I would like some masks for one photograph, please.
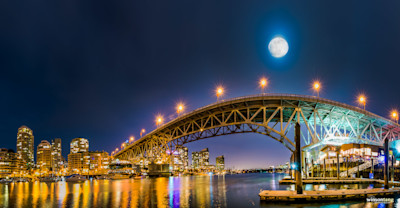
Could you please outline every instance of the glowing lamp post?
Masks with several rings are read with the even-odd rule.
[[[123,149],[125,147],[125,143],[122,143],[121,145],[121,149]]]
[[[163,122],[163,117],[160,115],[159,114],[156,118],[156,125],[158,128],[160,124],[161,125]]]
[[[267,79],[265,78],[261,78],[259,84],[259,85],[261,89],[262,93],[264,93],[264,90],[268,83]]]
[[[145,129],[142,129],[140,133],[140,137],[143,137],[141,136],[145,133]]]
[[[219,98],[223,95],[224,91],[224,88],[222,86],[218,86],[216,90],[217,101],[219,101]]]
[[[366,101],[366,97],[364,95],[360,95],[358,100],[361,105],[363,105],[365,111]]]
[[[399,117],[399,112],[398,114],[397,110],[393,110],[392,113],[392,117],[396,122],[397,123],[398,123]]]
[[[130,139],[131,144],[134,140],[135,139],[134,136],[131,136]]]
[[[184,104],[183,103],[179,103],[176,108],[177,112],[178,117],[179,116],[181,112],[185,111],[184,110]]]
[[[321,86],[321,85],[317,80],[315,83],[314,81],[313,87],[314,91],[318,92],[317,93],[317,97],[319,97],[319,93]]]

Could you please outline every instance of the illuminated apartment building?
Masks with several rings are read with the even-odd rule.
[[[70,145],[70,153],[87,152],[89,149],[89,143],[87,139],[83,138],[76,138],[74,139],[73,139]]]
[[[59,138],[57,138],[52,141],[51,149],[52,148],[51,154],[52,156],[52,167],[53,171],[58,171],[62,168],[63,164],[62,151],[61,139]]]
[[[40,144],[37,147],[37,168],[43,171],[45,170],[50,171],[52,166],[52,151],[51,144],[46,140],[42,140]]]
[[[189,165],[188,154],[188,148],[183,146],[178,146],[174,152],[172,154],[173,159],[174,163],[173,163],[174,165],[173,170],[176,171],[182,171],[187,170]]]
[[[199,152],[192,152],[192,168],[195,169],[204,169],[208,168],[209,164],[209,151],[207,147]]]
[[[19,170],[19,165],[18,154],[13,151],[14,150],[3,148],[1,148],[0,151],[0,178],[11,177],[14,175],[12,174],[18,174]]]
[[[102,152],[96,151],[89,151],[89,143],[87,139],[81,138],[76,138],[72,140],[70,145],[71,149],[70,148],[70,153],[68,156],[68,168],[71,173],[77,173],[81,174],[86,175],[106,174],[109,169],[109,154],[103,150]]]
[[[222,155],[217,157],[216,158],[216,169],[220,171],[224,170],[225,169],[225,165],[224,156]]]
[[[22,160],[21,161],[21,164],[23,169],[29,169],[33,167],[35,163],[34,162],[34,140],[33,131],[29,128],[25,126],[21,126],[18,130],[17,137],[17,149],[18,159]]]

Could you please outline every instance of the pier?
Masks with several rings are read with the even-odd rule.
[[[268,190],[264,190],[259,193],[260,200],[264,201],[275,202],[307,202],[326,201],[343,200],[347,200],[364,199],[368,197],[381,197],[392,196],[395,194],[400,192],[399,188],[390,189],[375,188],[371,189],[357,189],[335,190],[309,191],[305,191],[301,194],[299,194],[295,191],[282,190],[274,191]]]

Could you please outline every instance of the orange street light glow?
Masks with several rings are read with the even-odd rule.
[[[132,142],[134,140],[134,136],[131,136],[130,138],[130,142]]]
[[[265,78],[261,78],[260,83],[259,83],[261,88],[265,88],[267,84],[267,79]]]
[[[399,119],[399,114],[397,110],[393,110],[391,114],[392,114],[392,117],[397,123]]]
[[[319,97],[319,93],[320,91],[321,85],[319,81],[315,81],[313,84],[313,88],[315,92],[316,91],[317,92],[317,96]]]
[[[264,90],[268,84],[268,80],[264,77],[262,77],[259,82],[259,85],[261,89],[262,93],[264,93]]]
[[[318,82],[314,82],[314,88],[315,90],[319,90],[320,86],[320,83]]]
[[[220,99],[218,98],[224,94],[224,88],[222,86],[218,86],[216,90],[217,101]]]
[[[183,111],[184,111],[185,106],[184,105],[183,103],[178,103],[177,108],[176,106],[177,114],[179,114]]]
[[[365,110],[366,102],[366,97],[364,95],[360,95],[358,99],[359,103],[363,105],[364,106],[364,110]]]
[[[158,126],[163,123],[163,117],[160,115],[159,114],[156,118],[156,125]]]

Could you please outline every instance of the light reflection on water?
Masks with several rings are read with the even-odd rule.
[[[294,190],[294,185],[279,185],[279,181],[283,178],[284,174],[244,174],[240,175],[212,176],[196,176],[149,178],[145,179],[131,179],[110,181],[108,180],[98,180],[86,181],[82,183],[69,183],[65,182],[51,183],[40,182],[0,184],[0,207],[117,207],[260,207],[292,207],[294,204],[275,204],[260,202],[258,195],[260,189],[281,190]],[[365,203],[365,200],[356,202],[324,203],[294,205],[296,207],[387,207],[382,204]],[[304,186],[305,190],[345,189],[350,188],[372,188],[369,184],[361,185],[311,185],[309,184]],[[400,204],[396,196],[394,204],[388,204],[388,207],[396,207]]]

